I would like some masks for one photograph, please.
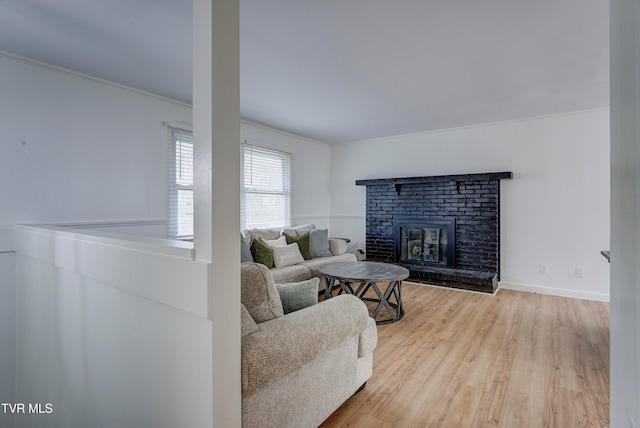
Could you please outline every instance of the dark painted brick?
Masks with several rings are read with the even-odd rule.
[[[456,266],[454,270],[463,270],[494,273],[493,277],[484,280],[464,278],[462,274],[457,276],[450,272],[445,274],[439,273],[439,282],[466,289],[469,285],[490,290],[499,274],[499,179],[512,178],[512,173],[490,173],[452,176],[428,177],[417,177],[406,179],[374,180],[364,180],[356,184],[366,184],[366,211],[367,215],[366,230],[367,259],[388,262],[393,262],[395,251],[394,231],[396,217],[455,217],[457,221],[456,228]],[[400,184],[400,192],[396,192],[396,184]],[[428,274],[432,281],[436,277],[432,274]],[[427,274],[421,272],[422,278]]]

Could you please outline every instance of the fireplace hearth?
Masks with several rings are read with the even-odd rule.
[[[406,267],[411,273],[409,280],[445,286],[492,293],[497,289],[500,272],[500,180],[513,178],[511,172],[384,179],[358,180],[356,184],[366,186],[366,260],[394,263]]]

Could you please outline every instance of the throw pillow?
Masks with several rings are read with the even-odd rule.
[[[295,237],[286,233],[285,236],[287,244],[297,243],[299,248],[300,252],[305,260],[311,260],[309,234],[303,234],[299,236]]]
[[[243,235],[241,233],[241,262],[254,262],[254,260],[252,255],[251,250],[245,239]]]
[[[329,247],[328,234],[328,229],[313,229],[308,232],[304,231],[299,231],[298,234],[308,233],[310,238],[310,254],[312,258],[327,257],[333,256]]]
[[[347,250],[348,246],[346,241],[343,239],[335,238],[333,239],[329,239],[330,250],[333,256],[338,255],[344,254]]]
[[[283,235],[277,239],[271,240],[264,240],[265,243],[271,247],[279,247],[286,246],[287,244],[286,239]]]
[[[318,303],[318,292],[319,278],[315,277],[312,279],[296,283],[280,284],[276,284],[277,289],[283,306],[284,313],[286,314],[292,312],[314,305]]]
[[[272,251],[274,263],[275,267],[280,267],[289,266],[304,262],[304,258],[301,254],[297,242],[283,247],[272,247]]]
[[[271,247],[263,241],[261,237],[253,240],[250,249],[255,263],[260,263],[270,268],[274,267],[273,257]]]

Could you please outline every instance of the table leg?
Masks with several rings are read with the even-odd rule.
[[[330,277],[326,276],[324,276],[325,288],[324,296],[324,300],[326,300],[332,297],[332,288],[334,283],[334,279]]]
[[[401,294],[401,287],[402,281],[395,281],[390,283],[383,294],[376,283],[370,283],[379,298],[379,302],[371,317],[376,319],[380,312],[383,307],[386,309],[390,316],[390,319],[378,321],[376,320],[376,324],[385,324],[392,323],[401,319],[404,315],[404,311],[402,307]],[[392,293],[397,301],[394,303],[388,301]]]
[[[353,294],[360,298],[364,295],[369,288],[369,287],[368,283],[364,282],[361,282]],[[367,285],[367,287],[363,290],[362,290],[365,285]]]
[[[347,294],[354,294],[354,291],[352,287],[351,288],[351,283],[346,281],[340,280],[338,280],[339,283],[341,288],[338,293],[338,294],[342,294],[342,292],[346,293]]]

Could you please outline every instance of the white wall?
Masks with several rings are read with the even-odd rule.
[[[640,11],[636,0],[611,0],[610,6],[611,50],[611,418],[610,427],[631,427],[629,418],[633,418],[636,424],[640,424],[640,275],[638,271],[640,260],[640,133],[638,126],[640,122],[640,47]]]
[[[284,151],[293,154],[293,164],[292,179],[293,183],[292,220],[293,225],[312,223],[321,228],[329,227],[330,198],[329,194],[331,177],[329,163],[330,165],[329,145],[270,128],[253,124],[248,122],[241,122],[241,140],[253,145]]]
[[[167,136],[163,121],[191,122],[191,110],[189,106],[159,98],[0,54],[0,95],[0,119],[1,139],[0,173],[8,185],[0,186],[0,200],[12,202],[0,209],[0,224],[113,220],[162,219],[166,217],[165,195]]]
[[[599,252],[609,248],[609,110],[600,110],[423,133],[343,144],[331,147],[331,229],[333,233],[364,242],[365,230],[365,186],[355,186],[355,179],[365,179],[512,171],[515,179],[501,181],[501,287],[607,301],[609,296],[609,266]],[[584,267],[584,278],[575,278],[575,267]],[[548,275],[539,274],[539,264],[548,264]]]

